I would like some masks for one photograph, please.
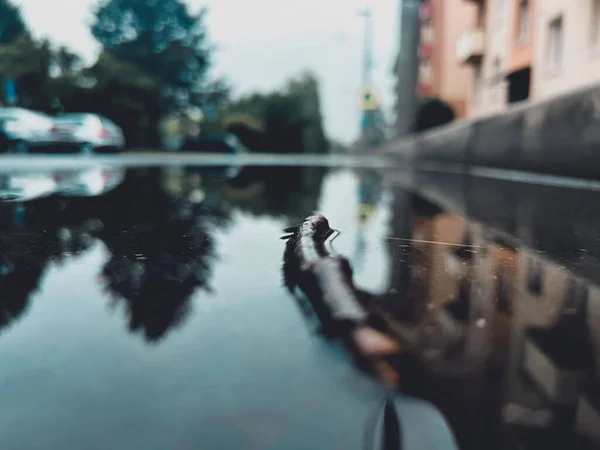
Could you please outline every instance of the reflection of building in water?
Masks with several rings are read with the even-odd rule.
[[[390,251],[393,277],[390,284],[396,295],[385,297],[386,309],[391,308],[400,323],[404,338],[412,341],[425,367],[422,394],[437,405],[445,414],[452,425],[462,448],[491,448],[488,444],[499,436],[499,407],[501,387],[501,362],[494,359],[502,356],[495,349],[504,347],[502,335],[508,321],[506,317],[514,302],[511,283],[515,273],[516,250],[491,240],[483,228],[471,225],[460,215],[444,211],[414,196],[407,202],[405,192],[394,192],[396,207],[407,206],[404,211],[394,210],[388,247]]]
[[[356,215],[357,225],[356,242],[354,252],[352,259],[355,270],[360,270],[363,266],[367,251],[367,230],[372,224],[376,208],[381,199],[382,194],[381,179],[380,174],[373,170],[369,169],[355,169],[358,181],[358,190],[357,194],[358,204]]]
[[[570,273],[567,269],[531,250],[516,247],[511,239],[476,223],[468,222],[459,215],[423,206],[422,201],[403,191],[394,192],[394,206],[388,245],[392,275],[388,294],[379,298],[386,310],[393,313],[400,335],[414,343],[413,351],[419,354],[425,370],[422,395],[436,404],[445,414],[452,425],[462,448],[570,448],[574,442],[586,449],[600,446],[600,388],[595,371],[600,353],[600,288]]]
[[[395,298],[389,298],[389,303],[406,325],[410,324],[413,335],[426,358],[437,368],[448,371],[468,369],[465,358],[473,363],[487,353],[489,325],[494,323],[490,314],[494,312],[487,299],[496,292],[482,292],[489,285],[488,274],[497,270],[501,278],[504,272],[509,272],[512,258],[493,246],[487,251],[475,234],[470,230],[465,220],[459,215],[419,207],[418,200],[412,212],[411,229],[408,235],[406,223],[398,223],[402,230],[392,230],[388,245],[390,252],[392,268],[392,290],[398,294]],[[497,269],[492,262],[499,262],[508,266]],[[459,359],[447,358],[448,354],[461,355]],[[447,364],[453,359],[455,364]]]
[[[579,441],[587,449],[594,439],[599,446],[600,413],[594,383],[594,354],[598,355],[599,338],[597,328],[593,326],[593,318],[599,314],[600,288],[576,277],[567,270],[556,263],[546,260],[536,252],[521,250],[517,284],[518,295],[511,327],[511,353],[506,375],[506,400],[503,412],[505,421],[516,429],[523,438],[541,445],[567,445]],[[593,389],[585,389],[588,382]]]

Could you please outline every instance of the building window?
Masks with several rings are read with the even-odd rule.
[[[562,17],[559,17],[550,22],[549,26],[548,53],[548,68],[552,71],[557,71],[561,68],[563,60],[563,38],[564,40],[563,31],[563,21]]]
[[[508,102],[513,103],[526,100],[530,97],[531,79],[531,69],[528,67],[511,73],[508,77]]]
[[[591,46],[596,49],[600,49],[600,0],[592,0],[592,4],[591,19],[592,20],[591,27]]]
[[[519,0],[519,7],[518,16],[519,20],[518,25],[518,39],[523,42],[529,38],[530,26],[530,9],[529,0]]]

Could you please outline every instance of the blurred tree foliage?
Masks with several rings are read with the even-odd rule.
[[[25,32],[25,26],[17,7],[13,6],[8,0],[0,0],[0,44],[5,44],[10,42],[17,38],[21,34]]]
[[[81,71],[74,83],[70,84],[72,90],[71,94],[64,97],[63,104],[66,111],[92,111],[110,118],[122,128],[129,144],[137,146],[155,146],[159,141],[159,134],[157,123],[161,114],[158,81],[141,70],[136,65],[118,58],[106,50],[100,56],[94,65]]]
[[[189,12],[185,4],[180,0],[108,0],[103,3],[96,12],[96,20],[92,27],[92,33],[106,50],[116,57],[134,64],[142,70],[160,82],[162,106],[164,112],[178,111],[193,103],[195,97],[194,93],[203,90],[207,70],[209,66],[210,53],[204,24],[205,8],[195,15]]]
[[[343,154],[348,152],[348,146],[343,143],[338,141],[333,140],[331,141],[330,142],[330,153],[339,154]]]
[[[323,129],[317,79],[312,74],[306,73],[300,77],[289,81],[282,90],[269,93],[254,93],[231,102],[227,106],[223,125],[226,130],[234,134],[251,150],[256,152],[293,153],[309,152],[314,153],[325,153],[331,150]],[[223,193],[224,197],[232,202],[241,210],[258,216],[265,215],[285,218],[290,225],[297,225],[307,213],[317,209],[317,201],[327,169],[322,167],[284,167],[277,170],[267,167],[254,167],[244,169],[243,173],[229,183]]]
[[[17,80],[19,85],[20,105],[35,109],[45,109],[49,104],[49,91],[50,69],[52,61],[52,53],[48,41],[36,42],[25,32],[15,39],[11,43],[0,46],[0,73],[3,78]]]
[[[229,202],[239,210],[257,217],[268,216],[284,219],[290,225],[298,225],[309,214],[317,210],[323,182],[329,169],[325,167],[301,167],[297,166],[279,167],[275,170],[271,167],[254,167],[245,167],[240,175],[223,186],[221,195],[224,200]]]
[[[428,97],[422,99],[418,108],[415,129],[416,132],[420,132],[446,124],[452,122],[455,118],[455,113],[451,105],[439,98]]]
[[[204,10],[195,15],[190,14],[182,0],[107,0],[98,8],[92,32],[104,48],[93,67],[84,68],[80,58],[63,47],[53,49],[47,41],[36,42],[25,27],[17,9],[4,0],[0,0],[0,83],[9,78],[16,82],[19,106],[52,113],[65,112],[95,112],[109,117],[123,128],[128,144],[132,146],[156,146],[160,143],[158,127],[160,118],[170,113],[182,113],[192,105],[204,107],[208,104],[221,102],[228,94],[228,86],[221,80],[211,83],[206,82],[210,51],[206,43],[206,32],[203,24]]]
[[[87,112],[101,114],[113,120],[123,129],[129,147],[160,147],[160,122],[165,117],[185,118],[189,110],[199,107],[203,113],[203,134],[219,134],[225,131],[233,132],[253,151],[295,153],[304,152],[325,153],[330,148],[323,130],[317,79],[310,72],[289,81],[283,89],[266,94],[255,93],[234,101],[229,101],[230,86],[223,80],[209,81],[207,76],[211,53],[204,24],[205,8],[192,15],[183,0],[102,0],[90,31],[104,47],[98,59],[91,67],[85,67],[81,59],[64,47],[55,48],[47,41],[33,39],[23,23],[18,10],[5,0],[0,0],[0,84],[9,79],[16,81],[19,106],[54,114],[64,112]],[[5,99],[0,95],[0,106]]]
[[[226,109],[225,126],[228,131],[237,135],[247,147],[254,151],[260,151],[278,153],[299,153],[303,152],[320,153],[327,153],[329,145],[323,129],[322,118],[317,79],[311,73],[305,73],[299,78],[290,80],[283,90],[265,94],[261,93],[254,93],[229,103]]]

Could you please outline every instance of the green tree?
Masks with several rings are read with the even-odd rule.
[[[19,10],[7,0],[0,0],[0,44],[6,44],[12,41],[27,31]]]
[[[288,85],[287,90],[290,96],[298,103],[300,119],[303,125],[302,136],[304,151],[315,153],[323,153],[327,152],[329,146],[324,132],[319,91],[318,82],[315,76],[309,72],[305,72],[299,78],[291,80]]]
[[[83,70],[75,75],[72,82],[73,90],[63,98],[63,105],[67,111],[82,111],[99,113],[113,120],[123,129],[128,145],[137,146],[155,146],[159,142],[158,129],[158,118],[160,117],[158,81],[141,70],[135,65],[119,58],[108,51],[104,51],[93,66]]]
[[[52,49],[47,41],[36,42],[27,34],[21,34],[18,38],[8,44],[0,45],[0,79],[12,79],[17,81],[19,97],[19,105],[34,109],[47,110],[50,103],[50,70],[52,62]]]
[[[420,132],[446,124],[452,122],[455,118],[455,113],[451,105],[439,98],[426,98],[422,99],[417,112],[417,117],[415,127],[415,131]]]
[[[344,144],[341,142],[333,140],[330,140],[330,144],[329,151],[330,153],[339,154],[343,154],[348,152],[348,146]]]
[[[80,57],[63,46],[61,46],[52,54],[53,64],[56,71],[61,76],[69,77],[76,76],[82,68],[83,65]]]
[[[0,80],[11,79],[16,81],[20,106],[47,112],[56,112],[60,110],[61,99],[72,96],[81,75],[81,60],[74,54],[63,47],[54,50],[47,41],[34,41],[29,34],[24,33],[8,44],[0,45]]]
[[[323,130],[318,87],[318,83],[315,77],[309,73],[305,73],[300,77],[289,81],[282,90],[269,93],[253,93],[230,103],[227,108],[227,115],[225,120],[228,130],[235,133],[251,150],[279,153],[324,153],[328,151],[329,145]],[[253,118],[255,122],[261,124],[262,139],[258,138],[256,128],[248,127],[248,118]],[[235,122],[232,118],[245,116],[244,121]],[[260,148],[255,147],[255,143],[262,143]]]
[[[205,9],[196,15],[191,14],[181,0],[106,0],[96,12],[96,20],[92,27],[92,33],[103,46],[115,56],[136,65],[142,70],[160,82],[164,112],[179,111],[193,103],[195,91],[202,90],[209,64],[210,50],[207,45],[206,33],[204,23]]]

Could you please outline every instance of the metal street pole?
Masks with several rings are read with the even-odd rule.
[[[374,133],[375,123],[375,112],[372,104],[378,100],[374,96],[372,81],[373,59],[373,19],[372,6],[369,4],[360,14],[365,20],[363,56],[362,79],[362,85],[361,89],[362,95],[362,112],[360,128],[361,130],[361,141],[369,146]]]
[[[397,93],[397,102],[396,133],[397,136],[405,135],[413,131],[413,127],[415,122],[418,98],[417,93],[417,88],[419,64],[419,56],[418,56],[420,36],[420,31],[419,0],[401,0],[400,19],[400,48],[398,69],[397,74],[399,86]]]
[[[363,66],[362,83],[363,87],[370,86],[372,79],[373,58],[372,54],[373,36],[372,11],[370,6],[361,12],[361,16],[365,18],[364,48],[363,49]]]

